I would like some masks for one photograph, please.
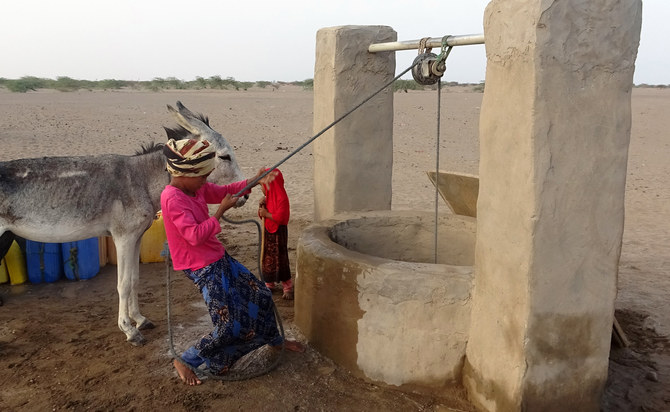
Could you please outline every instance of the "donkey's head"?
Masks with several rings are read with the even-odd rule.
[[[209,121],[206,116],[199,114],[194,114],[179,101],[176,102],[177,109],[167,104],[168,110],[173,114],[179,126],[176,128],[165,128],[168,137],[176,140],[185,139],[190,139],[207,140],[213,145],[216,150],[216,165],[208,180],[218,184],[227,184],[245,179],[236,160],[235,154],[233,149],[223,136],[209,126]],[[244,204],[248,198],[248,194],[239,199],[236,206],[240,206]]]

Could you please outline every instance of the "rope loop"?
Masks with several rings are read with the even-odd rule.
[[[441,47],[441,51],[439,55],[438,54],[436,60],[431,66],[431,73],[436,76],[441,77],[446,70],[446,60],[452,50],[453,46],[448,46],[447,42],[450,35],[446,35],[442,37]]]
[[[430,38],[431,37],[425,37],[421,39],[420,39],[418,51],[419,56],[420,55],[430,53],[431,53],[432,49],[433,48],[427,47],[427,43]]]

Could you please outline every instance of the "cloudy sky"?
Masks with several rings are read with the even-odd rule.
[[[313,77],[316,32],[321,28],[344,25],[388,25],[398,32],[398,40],[413,40],[421,38],[483,33],[483,13],[488,0],[421,0],[412,2],[391,0],[341,0],[325,2],[312,0],[266,0],[244,1],[210,0],[12,0],[3,4],[3,14],[0,18],[0,77],[15,79],[25,76],[55,78],[61,76],[91,80],[113,79],[128,80],[147,80],[170,77],[186,80],[217,75],[243,81],[299,81]],[[641,41],[636,66],[634,83],[670,84],[670,54],[663,51],[670,32],[667,21],[670,17],[670,0],[644,0]],[[483,45],[455,47],[449,58],[447,72],[442,80],[474,83],[484,80],[486,58]],[[408,67],[416,55],[416,50],[397,53],[397,73]]]

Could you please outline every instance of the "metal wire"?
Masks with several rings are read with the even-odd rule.
[[[437,82],[437,109],[436,122],[437,126],[436,135],[436,156],[435,179],[435,208],[434,231],[434,263],[438,264],[438,235],[439,189],[439,182],[440,134],[441,104],[441,75]],[[442,39],[441,53],[438,57],[439,60],[443,60],[446,70],[446,60],[450,53],[453,46],[448,46],[447,42],[450,36],[444,36]]]
[[[441,107],[441,76],[437,82],[437,118],[436,145],[435,188],[435,195],[434,202],[435,200],[434,245],[434,263],[437,264],[438,260],[438,223],[439,201],[438,195],[439,193],[438,186],[439,188],[439,169],[440,161],[439,163],[440,147],[440,129]]]
[[[414,62],[411,66],[395,77],[390,81],[384,84],[381,88],[365,99],[334,121],[328,125],[322,130],[312,137],[284,158],[274,165],[266,170],[263,174],[249,182],[246,186],[234,196],[238,197],[249,190],[259,182],[262,178],[285,162],[323,134],[332,127],[338,123],[385,89],[390,85],[412,69],[419,62]]]

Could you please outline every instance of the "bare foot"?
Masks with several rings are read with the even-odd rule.
[[[293,300],[294,298],[294,293],[291,289],[290,291],[284,291],[283,294],[282,299],[287,300]]]
[[[285,339],[284,344],[285,349],[289,351],[301,353],[305,352],[305,348],[300,342],[294,341],[286,340]],[[281,345],[279,345],[272,347],[276,350],[281,350]]]
[[[193,371],[176,359],[173,362],[173,364],[179,375],[179,376],[184,383],[190,386],[198,385],[202,383]]]

